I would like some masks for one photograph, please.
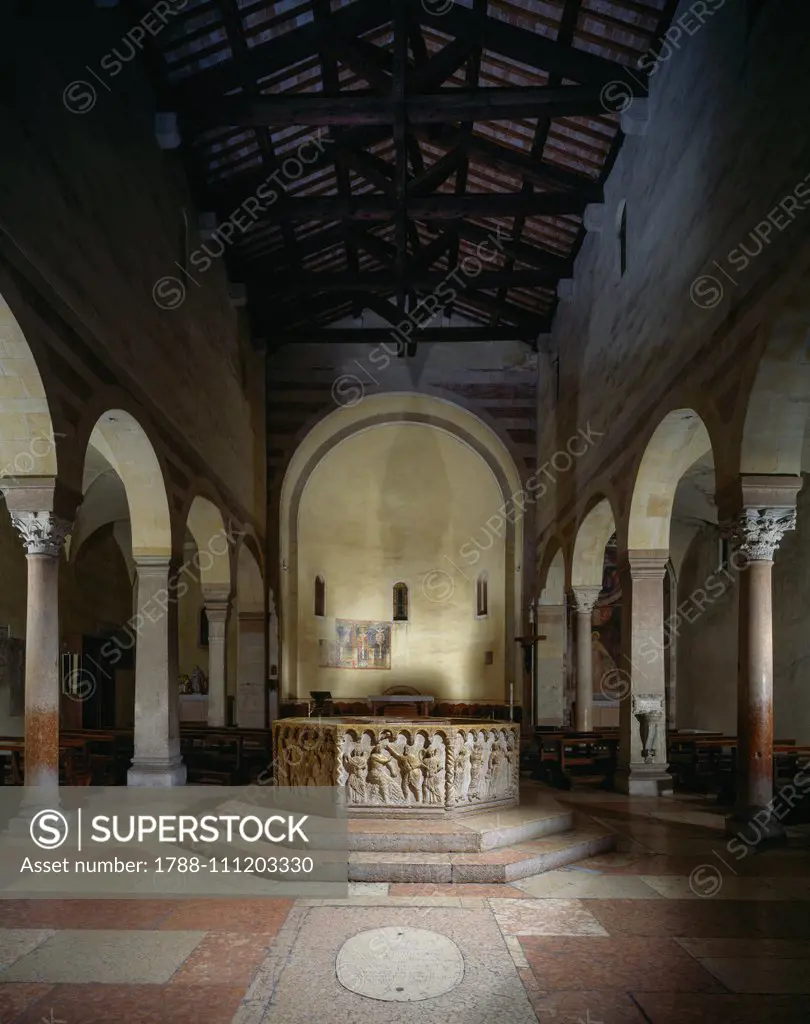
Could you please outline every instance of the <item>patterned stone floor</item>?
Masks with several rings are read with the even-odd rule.
[[[772,1024],[810,1021],[810,832],[793,829],[788,849],[730,848],[712,805],[702,800],[640,800],[583,789],[555,796],[575,809],[591,814],[621,835],[617,851],[507,886],[354,884],[345,900],[278,900],[0,901],[0,1023],[5,1024],[193,1024],[396,1024],[400,1021],[527,1024],[542,1020],[563,1024]],[[415,1003],[373,1001],[343,988],[335,976],[335,960],[344,941],[363,930],[399,925],[441,933],[454,941],[464,957],[464,978],[451,992]],[[397,958],[387,954],[366,967],[383,978]]]

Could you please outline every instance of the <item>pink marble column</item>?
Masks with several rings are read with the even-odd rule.
[[[60,552],[73,524],[47,511],[15,511],[11,512],[12,522],[26,547],[28,572],[25,660],[25,786],[51,787],[59,786],[59,711],[60,691],[58,582]]]
[[[744,509],[730,526],[729,533],[734,547],[745,567],[740,574],[738,637],[738,686],[737,811],[732,821],[748,820],[760,813],[760,827],[775,834],[783,832],[777,821],[767,822],[763,811],[773,798],[773,649],[772,570],[774,554],[786,532],[796,528],[796,508],[766,507]]]
[[[575,729],[579,732],[588,732],[592,729],[593,687],[592,613],[600,592],[600,586],[575,586],[572,590],[576,611],[576,686]]]
[[[653,796],[672,792],[672,778],[667,769],[665,702],[665,662],[663,582],[668,554],[666,550],[634,550],[627,553],[627,562],[622,571],[622,651],[621,680],[611,688],[620,702],[620,739],[619,762],[615,780],[617,788],[626,793]]]

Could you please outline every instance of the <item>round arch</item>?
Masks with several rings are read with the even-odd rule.
[[[612,504],[606,496],[597,501],[579,524],[576,535],[572,559],[571,578],[572,586],[602,586],[604,571],[605,548],[612,535],[616,532],[616,518]]]
[[[207,498],[197,495],[191,502],[186,519],[186,525],[196,544],[200,575],[200,582],[204,590],[215,589],[229,595],[232,587],[231,568],[232,551],[222,514],[218,506]]]
[[[484,461],[494,479],[504,507],[522,490],[520,476],[510,452],[489,426],[471,412],[443,398],[403,391],[368,396],[358,404],[337,409],[314,425],[291,457],[281,486],[280,503],[280,561],[281,680],[285,691],[297,693],[298,610],[298,522],[303,492],[314,470],[336,446],[362,432],[381,425],[416,424],[434,427],[459,441]],[[504,601],[504,645],[507,681],[515,682],[520,679],[520,654],[512,637],[522,635],[521,604],[522,590],[520,568],[523,556],[523,516],[516,515],[504,522],[507,573]]]
[[[166,483],[155,449],[141,423],[130,412],[120,409],[111,409],[102,413],[95,422],[89,434],[88,444],[97,450],[112,467],[123,483],[130,515],[133,557],[148,556],[161,556],[169,559],[172,554],[172,527]]]
[[[2,294],[0,292],[0,494],[3,479],[31,476],[57,476],[57,445],[49,402],[37,362],[20,325]]]
[[[678,484],[682,476],[698,459],[715,450],[707,427],[700,415],[691,408],[679,408],[671,411],[661,420],[648,441],[639,465],[634,483],[627,526],[627,550],[656,550],[665,551],[669,549],[671,517]]]
[[[755,369],[741,426],[739,472],[746,475],[800,475],[802,471],[802,454],[805,434],[810,418],[810,313],[805,297],[801,306],[787,304],[778,317],[762,324],[760,341],[764,347]],[[801,294],[806,297],[806,284]]]
[[[562,605],[565,599],[566,579],[566,563],[563,545],[557,537],[553,537],[547,543],[540,564],[540,571],[538,575],[538,596],[541,604]]]

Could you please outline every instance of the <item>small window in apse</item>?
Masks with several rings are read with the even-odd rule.
[[[481,573],[478,577],[476,587],[476,615],[479,617],[484,617],[488,615],[488,578],[486,573]]]
[[[393,588],[393,621],[408,621],[408,588],[406,584],[402,582],[397,582]]]

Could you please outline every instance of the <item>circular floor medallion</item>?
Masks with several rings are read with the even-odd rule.
[[[388,1001],[418,1001],[443,995],[460,985],[464,974],[464,961],[458,946],[445,936],[431,931],[400,926],[392,926],[361,932],[346,941],[338,953],[336,965],[337,978],[346,989],[369,998]]]

